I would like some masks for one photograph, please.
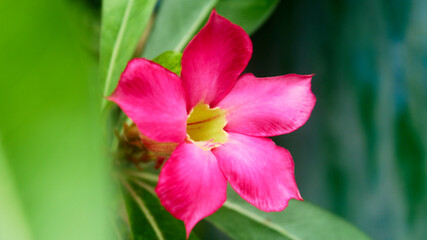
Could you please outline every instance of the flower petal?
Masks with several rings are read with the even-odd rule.
[[[290,74],[282,76],[266,78],[258,78],[251,74],[245,74],[240,77],[231,91],[217,106],[227,111],[227,124],[224,130],[255,136],[275,136],[291,132],[302,126],[308,119],[315,104],[316,99],[314,95],[311,91],[311,81],[312,75],[304,75]]]
[[[186,109],[186,105],[181,81],[178,76],[159,65],[146,59],[134,59],[129,62],[121,77],[117,87],[112,95],[108,99],[117,103],[127,116],[133,120],[141,133],[150,138],[159,142],[182,142],[186,136],[186,120],[187,116]]]
[[[217,158],[222,171],[233,188],[239,195],[247,201],[261,210],[266,211],[280,211],[286,208],[291,198],[302,200],[295,181],[294,172],[294,164],[290,153],[285,149],[275,145],[273,141],[267,138],[253,137],[235,133],[229,133],[229,138],[228,142],[212,151]]]
[[[182,143],[177,148],[162,168],[156,190],[162,204],[173,216],[184,221],[188,237],[192,229],[201,219],[210,215],[222,206],[226,199],[226,189],[227,183],[225,178],[218,165],[218,163],[211,151],[205,151],[194,144],[190,143]]]
[[[214,104],[221,100],[230,90],[238,77],[246,67],[252,55],[252,43],[249,37],[242,28],[219,15],[213,10],[207,23],[188,45],[183,53],[181,78],[182,78],[187,97],[187,109],[190,110],[200,102],[208,104]]]

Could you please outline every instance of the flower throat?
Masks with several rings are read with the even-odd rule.
[[[225,116],[225,111],[219,108],[210,108],[208,104],[198,103],[192,110],[189,115],[187,119],[187,123],[186,130],[188,138],[192,141],[197,142],[206,142],[209,148],[217,147],[221,144],[226,142],[228,137],[227,133],[223,130],[227,122]]]

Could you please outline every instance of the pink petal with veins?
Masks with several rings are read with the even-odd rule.
[[[181,81],[178,76],[159,65],[146,59],[134,59],[129,62],[125,70],[122,74],[116,90],[108,99],[117,103],[127,116],[133,120],[142,134],[150,138],[159,142],[173,142],[180,143],[186,138],[186,122],[187,118],[186,105]]]
[[[295,181],[294,172],[294,164],[290,153],[285,149],[276,145],[272,140],[267,138],[253,137],[235,133],[229,133],[229,141],[220,147],[216,148],[212,151],[217,158],[221,169],[235,191],[244,199],[261,210],[266,211],[280,211],[286,208],[290,199],[295,199],[302,200]]]
[[[216,159],[212,152],[203,150],[192,143],[183,143],[178,146],[169,159],[162,168],[156,190],[162,204],[172,215],[179,219],[184,221],[188,237],[192,229],[201,219],[210,215],[220,208],[226,200],[226,191],[227,183],[225,178],[219,167]]]
[[[230,90],[238,77],[246,67],[252,55],[252,43],[249,37],[243,29],[218,14],[213,10],[207,23],[191,41],[183,52],[181,77],[187,97],[187,109],[189,110],[201,101],[207,104],[214,104],[221,100]]]
[[[245,74],[240,77],[231,91],[217,106],[227,111],[227,124],[224,130],[254,136],[275,136],[291,132],[302,126],[308,120],[316,101],[315,97],[311,90],[311,81],[312,75],[304,75],[290,74],[282,76],[263,78],[258,78],[251,74]]]

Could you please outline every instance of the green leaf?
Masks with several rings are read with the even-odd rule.
[[[134,53],[139,40],[142,36],[146,28],[155,5],[156,0],[103,0],[102,17],[100,59],[100,77],[103,88],[103,95],[108,96],[116,86],[121,73]]]
[[[22,210],[22,206],[20,204],[11,175],[8,168],[6,159],[3,152],[2,146],[0,140],[0,207],[0,239],[28,240],[32,239],[30,234],[30,230],[27,225],[28,224]]]
[[[131,184],[122,179],[123,188],[123,192],[127,209],[130,224],[134,240],[145,239],[172,240],[176,239],[181,240],[187,239],[183,222],[175,218],[168,212],[164,208],[161,204],[154,191],[154,187],[151,184],[135,178]],[[196,235],[192,233],[189,239],[194,240],[198,239]]]
[[[280,0],[207,0],[203,1],[197,0],[163,0],[160,9],[153,27],[153,31],[149,37],[142,56],[151,59],[166,51],[170,50],[182,52],[187,44],[197,32],[206,22],[213,8],[215,8],[219,13],[233,22],[243,27],[248,34],[253,33],[268,17],[277,5]]]
[[[151,33],[148,39],[142,56],[151,59],[166,51],[171,50],[181,52],[187,44],[204,23],[218,0],[163,0],[158,13]]]
[[[180,52],[171,51],[167,51],[156,57],[153,61],[161,65],[171,71],[180,76],[181,72],[181,65],[182,53]]]
[[[0,32],[8,32],[0,38],[2,74],[0,85],[0,130],[3,152],[1,159],[0,189],[0,225],[8,230],[0,230],[0,239],[5,240],[25,239],[28,231],[33,240],[77,240],[110,239],[107,201],[110,197],[109,167],[111,163],[103,152],[99,114],[100,99],[95,99],[91,90],[94,88],[93,73],[97,66],[87,51],[81,48],[81,42],[86,36],[81,27],[74,25],[82,17],[80,10],[68,1],[46,0],[35,1],[25,0],[19,4],[0,3]],[[15,232],[19,228],[20,233]],[[3,238],[3,234],[9,235]]]
[[[232,238],[237,240],[262,239],[282,239],[303,240],[314,239],[318,240],[323,239],[333,240],[335,239],[339,240],[344,239],[361,240],[370,239],[366,235],[348,223],[334,215],[309,203],[295,200],[291,200],[288,207],[284,211],[267,213],[257,209],[242,199],[233,191],[229,191],[227,200],[223,207],[206,219]]]
[[[366,240],[371,239],[351,224],[336,216],[305,201],[291,200],[289,205],[284,211],[267,213],[259,210],[245,201],[230,188],[227,194],[227,200],[223,207],[206,219],[233,239],[239,240],[256,239],[290,239],[294,240],[317,239],[339,240],[343,239]],[[145,201],[152,201],[157,204],[153,207],[146,207],[170,216],[160,204],[152,186],[158,181],[158,175],[146,172],[128,171],[126,174],[138,182],[135,186],[139,186],[138,195]],[[136,212],[138,208],[133,202],[135,209],[129,211]],[[145,204],[149,206],[154,203]],[[139,229],[139,231],[148,231],[144,230]]]
[[[278,0],[220,0],[216,6],[216,9],[219,14],[225,17],[234,23],[240,26],[249,34],[251,34],[257,30],[265,20],[269,17],[280,1]]]

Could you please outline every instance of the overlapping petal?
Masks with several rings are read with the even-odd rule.
[[[229,133],[229,139],[227,143],[213,150],[214,155],[216,156],[222,171],[233,188],[240,196],[261,210],[266,211],[281,211],[288,205],[288,201],[292,198],[302,200],[297,187],[294,176],[294,164],[290,153],[285,149],[275,145],[271,139],[248,136],[236,133]]]
[[[195,224],[205,217],[209,216],[222,206],[226,199],[226,189],[227,183],[225,178],[219,167],[216,159],[212,152],[203,150],[192,143],[183,143],[178,146],[169,159],[162,168],[156,190],[162,204],[173,216],[184,221],[188,236]]]
[[[275,136],[292,132],[304,124],[308,119],[315,104],[316,99],[311,90],[311,81],[312,75],[304,75],[290,74],[282,76],[265,78],[258,78],[251,74],[244,74],[238,80],[233,88],[225,98],[216,105],[227,111],[227,122],[226,131],[236,132],[254,136]]]
[[[185,139],[186,133],[186,122],[187,116],[185,98],[181,81],[177,75],[169,71],[157,64],[145,59],[135,59],[130,61],[122,75],[118,85],[114,92],[108,99],[117,103],[126,114],[130,118],[134,121],[140,131],[146,136],[154,140],[161,142],[181,142]]]
[[[181,77],[187,97],[187,109],[189,110],[200,102],[208,104],[214,104],[221,100],[230,90],[234,85],[236,80],[245,68],[251,57],[252,53],[252,43],[249,37],[241,27],[220,16],[213,10],[208,22],[192,40],[183,52]]]

